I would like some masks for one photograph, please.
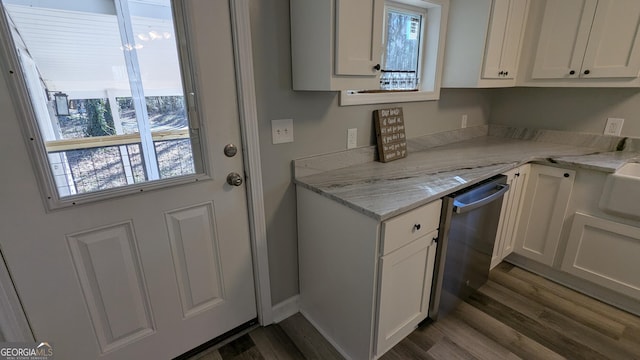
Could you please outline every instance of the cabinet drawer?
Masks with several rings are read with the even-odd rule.
[[[385,255],[420,237],[438,229],[441,209],[442,200],[437,200],[421,207],[383,222],[382,227],[382,255]]]

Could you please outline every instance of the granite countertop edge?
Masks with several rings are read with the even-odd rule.
[[[319,174],[294,178],[294,184],[331,199],[365,215],[380,221],[384,221],[490,178],[528,163],[535,163],[547,165],[586,169],[608,173],[612,173],[628,162],[640,162],[640,154],[633,152],[622,152],[618,151],[606,152],[597,149],[565,145],[562,150],[554,154],[555,145],[549,145],[549,154],[512,156],[509,161],[492,163],[491,158],[478,160],[474,168],[464,168],[463,160],[459,166],[455,161],[448,163],[449,170],[440,168],[435,171],[433,182],[438,183],[431,187],[430,180],[424,180],[434,169],[428,167],[407,169],[407,173],[413,171],[407,178],[419,178],[423,180],[421,186],[436,191],[426,194],[416,194],[416,182],[411,182],[407,186],[416,198],[405,199],[394,206],[394,195],[380,195],[395,179],[375,178],[381,174],[373,174],[370,180],[360,175],[353,178],[353,184],[349,185],[350,181],[349,174],[345,174],[343,169],[330,170]],[[449,151],[466,150],[482,151],[484,144],[474,144],[475,139],[416,152],[422,156],[428,156],[432,153],[436,154],[443,148]],[[378,165],[377,171],[384,173],[386,169],[374,161],[355,167],[355,171],[369,171]],[[360,190],[364,190],[368,193],[378,197],[374,205],[365,205],[366,195],[357,195]],[[327,179],[334,175],[340,178],[340,185],[331,183]],[[464,172],[465,180],[455,175],[459,171]],[[514,146],[514,140],[505,141],[505,145]],[[401,192],[403,178],[399,178],[398,186]],[[391,171],[397,174],[403,171],[397,167]],[[338,191],[348,187],[348,193],[342,193]],[[536,147],[544,149],[544,144],[537,143]],[[525,144],[531,141],[516,140]],[[385,204],[384,208],[379,204]]]

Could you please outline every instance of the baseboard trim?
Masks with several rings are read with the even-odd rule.
[[[571,289],[610,305],[640,317],[640,305],[637,300],[623,294],[619,293],[557,269],[536,262],[516,253],[512,253],[504,260],[507,262]]]
[[[331,337],[320,327],[317,324],[312,317],[307,314],[304,310],[300,310],[300,312],[309,322],[322,336],[328,342],[347,360],[353,360],[344,350],[341,346],[334,341],[332,337]]]
[[[299,295],[295,295],[273,306],[272,311],[273,322],[278,323],[287,318],[299,312],[300,311],[299,300]]]

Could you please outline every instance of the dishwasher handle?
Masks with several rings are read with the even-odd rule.
[[[473,210],[491,202],[496,200],[504,195],[509,189],[509,184],[499,184],[495,187],[500,190],[488,196],[476,201],[466,204],[464,204],[455,200],[454,201],[453,211],[457,214],[462,214]]]

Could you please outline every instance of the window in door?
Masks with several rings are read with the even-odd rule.
[[[42,146],[35,152],[40,163],[49,205],[53,208],[181,182],[192,181],[204,172],[199,139],[198,122],[193,111],[189,111],[184,89],[181,69],[188,70],[188,60],[180,61],[176,38],[183,35],[174,25],[175,16],[170,0],[95,0],[71,1],[2,0],[3,31],[10,32],[14,51],[12,58],[22,70],[23,88],[31,106],[30,126],[38,130]]]

